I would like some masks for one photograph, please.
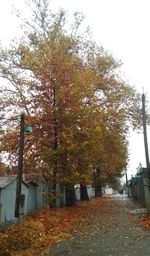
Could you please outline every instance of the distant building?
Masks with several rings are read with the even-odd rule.
[[[114,194],[113,193],[113,189],[107,185],[104,189],[104,193],[110,195]]]

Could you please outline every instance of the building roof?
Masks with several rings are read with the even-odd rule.
[[[0,189],[3,189],[4,188],[17,178],[17,175],[8,175],[6,176],[0,176]],[[30,187],[29,186],[26,182],[22,181],[22,182],[26,187]]]
[[[27,183],[25,184],[30,185],[39,186],[39,184],[37,182],[30,180],[25,182]]]
[[[16,175],[13,175],[9,176],[0,176],[0,189],[4,188],[5,187],[9,184],[16,179]]]
[[[42,180],[44,183],[47,182],[46,176],[42,174],[36,173],[32,172],[34,173],[27,173],[29,174],[25,173],[23,176],[23,179],[26,183],[33,182],[37,184],[41,183]]]

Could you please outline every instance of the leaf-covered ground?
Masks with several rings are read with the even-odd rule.
[[[140,222],[141,226],[142,226],[149,230],[150,232],[150,216],[144,216],[146,217],[142,217],[140,220]]]
[[[72,235],[79,232],[79,228],[85,225],[88,216],[92,214],[93,210],[93,205],[101,205],[104,203],[99,200],[97,201],[96,199],[89,202],[78,202],[77,206],[72,208],[64,207],[60,208],[56,210],[46,210],[46,209],[34,212],[29,216],[25,218],[21,225],[16,224],[12,225],[5,230],[0,231],[0,256],[35,256],[39,255],[47,248],[51,247],[55,244],[65,239],[68,239],[72,237]]]
[[[71,208],[64,207],[56,210],[44,210],[35,212],[31,215],[25,218],[22,224],[18,225],[13,225],[6,229],[0,232],[0,256],[52,256],[50,255],[61,256],[65,255],[72,256],[78,255],[79,256],[95,255],[100,256],[128,256],[132,255],[141,256],[150,256],[150,232],[140,227],[139,223],[139,215],[131,214],[129,211],[135,207],[131,200],[123,197],[118,198],[101,198],[93,199],[88,202],[79,202],[77,207]],[[143,225],[144,221],[140,220]]]

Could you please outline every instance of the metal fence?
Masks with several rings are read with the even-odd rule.
[[[144,186],[143,179],[142,175],[137,176],[133,177],[132,177],[131,181],[130,179],[129,188],[129,195],[134,199],[138,201],[142,204],[145,205],[145,195]]]

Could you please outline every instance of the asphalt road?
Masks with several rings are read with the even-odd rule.
[[[142,207],[138,204],[133,203],[132,199],[122,196],[117,195],[113,197],[106,197],[99,199],[103,204],[97,204],[96,208],[93,210],[93,214],[89,216],[87,222],[85,226],[80,228],[80,230],[77,234],[73,234],[70,240],[64,241],[57,244],[53,249],[48,251],[44,256],[91,256],[89,255],[98,256],[150,256],[150,232],[140,226],[138,222],[140,216],[142,211],[141,209]]]

